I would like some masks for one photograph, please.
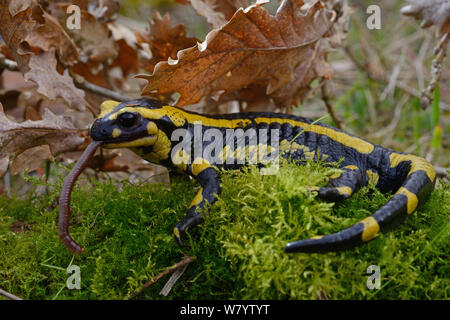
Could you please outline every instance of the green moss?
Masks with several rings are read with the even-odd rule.
[[[442,183],[433,193],[429,201],[393,232],[380,235],[376,240],[357,248],[337,253],[315,254],[285,254],[282,249],[287,242],[339,231],[363,219],[385,203],[389,197],[380,193],[370,185],[349,199],[338,204],[327,203],[317,199],[305,186],[326,185],[327,177],[337,171],[312,162],[302,167],[284,162],[277,175],[263,175],[255,168],[249,168],[241,172],[227,172],[222,174],[223,192],[213,208],[206,213],[205,223],[188,231],[185,248],[178,248],[172,236],[173,225],[183,217],[191,200],[199,187],[196,182],[183,177],[176,177],[171,185],[151,184],[133,185],[125,182],[117,186],[116,182],[79,181],[72,196],[71,235],[86,248],[86,252],[75,257],[60,243],[57,232],[58,208],[55,204],[62,182],[61,178],[49,188],[51,194],[23,200],[0,197],[0,288],[27,299],[125,299],[154,276],[179,261],[185,253],[197,257],[174,286],[168,297],[159,296],[159,292],[169,277],[163,278],[148,288],[138,299],[279,299],[447,299],[449,295],[449,236],[450,188]],[[66,268],[71,264],[79,265],[81,272],[81,290],[66,289]],[[381,290],[367,289],[367,268],[371,265],[379,265],[381,272]]]

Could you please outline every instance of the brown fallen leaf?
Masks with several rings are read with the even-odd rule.
[[[58,96],[63,97],[71,107],[80,110],[85,110],[86,104],[84,97],[84,92],[76,88],[67,74],[61,75],[56,71],[57,67],[62,69],[60,62],[65,65],[71,65],[77,58],[77,50],[74,44],[57,20],[44,11],[36,0],[24,1],[1,0],[0,5],[0,19],[2,23],[0,34],[5,41],[9,52],[17,63],[26,80],[31,80],[39,86],[38,91],[53,100]],[[57,61],[55,54],[57,52]]]
[[[450,0],[407,0],[407,5],[401,9],[401,13],[407,16],[412,16],[416,19],[422,20],[421,27],[426,28],[435,25],[438,29],[439,35],[442,36],[450,31]]]
[[[239,8],[247,8],[249,4],[249,0],[190,0],[190,4],[196,11],[200,15],[206,18],[208,22],[215,28],[219,27],[226,23],[234,14]]]
[[[128,44],[125,39],[120,39],[116,41],[118,48],[119,46],[118,54],[115,60],[111,63],[110,68],[113,68],[117,66],[122,70],[122,74],[124,78],[128,77],[131,73],[137,73],[139,68],[137,50]]]
[[[180,24],[173,27],[171,25],[171,20],[168,13],[161,17],[159,12],[155,11],[153,17],[153,21],[149,21],[149,31],[145,32],[136,31],[136,39],[139,44],[147,44],[150,46],[152,55],[151,59],[142,58],[140,62],[142,68],[149,72],[153,72],[154,68],[159,61],[167,61],[169,58],[176,59],[178,51],[195,46],[199,40],[197,38],[187,37],[186,29],[185,26]]]
[[[86,63],[88,60],[92,62],[103,62],[112,61],[117,55],[117,47],[111,31],[108,28],[107,23],[97,19],[96,16],[85,10],[80,10],[81,15],[80,20],[81,24],[79,29],[68,29],[65,23],[67,17],[65,13],[69,4],[59,4],[60,12],[55,11],[60,23],[64,26],[66,31],[77,45],[79,49],[79,60]]]
[[[64,30],[55,19],[45,12],[36,0],[2,0],[0,3],[0,20],[2,23],[0,30],[0,34],[5,41],[10,53],[18,64],[20,70],[25,73],[28,69],[28,63],[30,56],[42,50],[47,51],[51,46],[57,49],[59,59],[62,63],[70,65],[77,59],[77,50],[72,41]]]
[[[63,98],[71,107],[81,111],[85,110],[84,91],[81,90],[75,87],[73,80],[69,75],[68,70],[65,70],[63,75],[59,74],[56,68],[57,62],[55,56],[54,48],[51,48],[49,51],[36,55],[31,56],[29,63],[29,70],[24,75],[25,80],[30,80],[38,84],[38,92],[52,100],[56,99],[58,97]]]
[[[113,21],[119,11],[120,7],[120,1],[116,0],[104,0],[100,1],[94,1],[98,3],[98,6],[91,9],[93,7],[91,4],[89,12],[95,16],[96,18],[101,20],[105,22]]]
[[[60,153],[75,150],[84,143],[84,139],[80,136],[83,131],[75,128],[70,120],[63,116],[57,116],[47,109],[44,113],[43,120],[37,121],[32,121],[28,120],[21,123],[8,119],[3,111],[3,107],[0,103],[0,178],[4,176],[8,169],[10,160],[13,160],[13,165],[17,169],[23,167],[20,164],[14,165],[14,162],[18,156],[28,149],[44,145],[48,145],[51,153],[54,156]]]
[[[81,76],[87,81],[96,85],[107,88],[113,83],[115,88],[123,90],[123,85],[129,76],[137,73],[139,69],[138,54],[137,49],[132,44],[130,45],[126,39],[120,38],[122,39],[116,39],[116,45],[118,48],[118,54],[114,61],[106,65],[99,62],[95,62],[89,61],[86,63],[79,61],[69,69],[71,72]],[[117,67],[122,71],[119,73],[110,71]],[[107,68],[106,72],[103,68]]]
[[[13,1],[10,1],[8,8],[12,16],[14,16],[18,13],[28,8],[32,5],[33,5],[34,0],[17,0]]]
[[[44,9],[52,14],[52,16],[57,16],[56,12],[54,11],[58,11],[60,10],[59,6],[60,4],[64,4],[75,5],[79,7],[83,10],[89,10],[89,6],[93,6],[94,5],[90,3],[96,2],[95,3],[98,1],[86,0],[53,0],[51,1],[41,2],[41,6],[45,5]]]
[[[33,18],[31,8],[17,12],[19,10],[23,7],[13,8],[14,17],[10,12],[9,7],[11,1],[6,1],[4,0],[0,2],[0,19],[2,26],[0,29],[0,34],[8,48],[9,53],[17,63],[20,70],[23,72],[27,71],[28,66],[29,54],[19,53],[22,43],[26,36],[32,32],[37,23]]]
[[[30,171],[33,171],[37,169],[41,166],[43,161],[51,158],[52,156],[50,149],[48,145],[40,145],[42,146],[37,146],[26,150],[17,156],[14,160],[11,165],[11,175],[15,175],[26,169]]]
[[[206,37],[206,41],[195,47],[179,51],[176,59],[158,63],[152,75],[142,75],[138,76],[149,81],[143,91],[142,95],[157,95],[178,92],[180,97],[176,104],[182,106],[195,103],[204,97],[220,91],[225,95],[252,85],[263,86],[265,94],[277,96],[278,92],[295,80],[298,81],[295,94],[282,98],[286,104],[291,103],[291,96],[295,97],[300,89],[308,86],[310,82],[304,83],[304,77],[299,77],[300,71],[296,71],[298,66],[304,63],[307,71],[314,69],[316,74],[325,74],[322,67],[314,65],[316,57],[321,58],[316,51],[318,41],[326,36],[333,24],[336,13],[322,6],[321,2],[317,2],[305,8],[303,0],[284,0],[274,17],[258,3],[245,9],[239,9],[228,23],[218,29],[212,30]]]
[[[24,116],[25,120],[29,120],[36,121],[42,120],[42,118],[40,114],[34,107],[28,106],[25,109],[25,111]]]
[[[323,78],[327,79],[331,78],[333,71],[332,67],[326,62],[326,54],[337,47],[343,42],[347,35],[348,23],[349,17],[352,12],[346,1],[338,0],[330,0],[322,3],[337,16],[326,36],[319,40],[317,44],[314,48],[310,48],[303,61],[295,68],[293,80],[275,92],[269,95],[266,92],[264,86],[256,84],[228,94],[223,94],[220,98],[218,102],[233,100],[246,101],[248,105],[245,111],[272,111],[277,107],[286,112],[290,112],[290,107],[295,104],[302,101],[311,91],[310,84],[317,78]]]
[[[83,77],[87,81],[93,84],[104,87],[108,87],[108,82],[103,71],[103,65],[98,62],[90,62],[84,63],[79,61],[69,68],[71,72]]]
[[[58,59],[65,65],[72,65],[77,59],[77,50],[73,42],[59,24],[57,20],[44,11],[42,16],[45,20],[45,23],[35,28],[32,33],[28,34],[23,41],[22,46],[23,47],[25,42],[34,52],[33,48],[38,48],[47,52],[52,47],[56,48],[58,55]]]

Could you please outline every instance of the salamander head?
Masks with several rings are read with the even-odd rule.
[[[90,135],[94,141],[101,141],[104,148],[128,148],[152,146],[157,142],[160,131],[163,126],[170,125],[171,121],[167,117],[167,110],[174,107],[164,105],[161,101],[143,98],[122,103],[110,100],[103,102],[101,106],[101,112],[99,116],[93,124],[90,130]]]

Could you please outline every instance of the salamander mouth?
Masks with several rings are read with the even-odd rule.
[[[156,144],[158,139],[158,135],[154,134],[147,134],[140,137],[136,137],[130,138],[125,137],[103,140],[102,143],[102,147],[107,149],[120,148],[127,148],[144,147],[148,147],[152,146]]]
[[[101,140],[97,140],[93,139],[93,141],[101,142],[102,143],[102,147],[108,147],[104,145],[113,144],[128,143],[139,140],[145,138],[154,139],[158,138],[156,134],[145,134],[145,135],[129,137],[120,137],[108,139]]]

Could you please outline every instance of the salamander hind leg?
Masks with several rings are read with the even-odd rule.
[[[325,200],[334,202],[349,198],[352,194],[356,192],[363,186],[367,184],[367,178],[357,166],[353,165],[349,165],[342,168],[344,172],[335,176],[332,176],[326,187],[320,187],[318,190],[318,197]]]

